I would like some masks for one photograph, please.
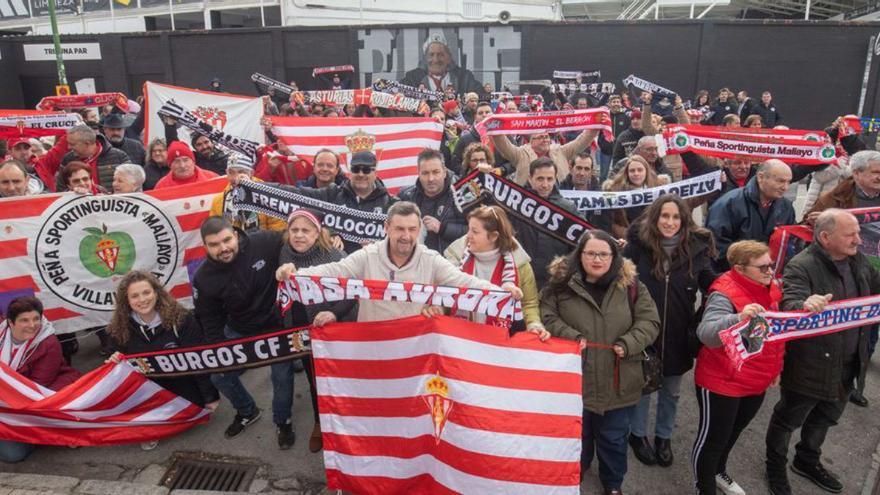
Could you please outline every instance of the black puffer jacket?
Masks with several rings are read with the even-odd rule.
[[[140,141],[126,137],[119,145],[111,142],[112,146],[125,152],[131,163],[132,163],[144,166],[146,155],[145,149],[143,145]]]
[[[414,185],[402,190],[399,194],[400,200],[413,202],[419,207],[423,216],[431,216],[438,219],[441,225],[439,232],[428,232],[423,243],[430,249],[443,253],[450,244],[467,233],[467,223],[464,216],[456,207],[451,186],[456,179],[452,174],[447,173],[443,191],[438,196],[431,198],[426,196],[419,180]]]
[[[193,295],[195,302],[195,314],[200,323],[209,342],[226,341],[223,330],[226,325],[242,335],[255,335],[281,329],[280,311],[276,302],[277,284],[275,273],[278,267],[278,258],[282,243],[282,231],[264,231],[248,234],[236,229],[239,236],[239,253],[231,263],[220,263],[209,258],[204,261],[193,277]]]
[[[723,125],[724,118],[726,115],[733,114],[738,116],[738,104],[734,99],[728,98],[727,102],[721,102],[720,100],[716,100],[711,106],[710,111],[714,112],[708,122],[708,124],[718,126]]]
[[[128,327],[128,339],[124,345],[111,336],[111,342],[115,350],[124,354],[133,354],[166,350],[193,346],[205,343],[201,328],[192,313],[187,313],[183,320],[178,324],[168,328],[162,325],[152,330],[142,327],[133,320],[129,318]],[[168,390],[201,407],[208,403],[219,400],[219,393],[210,381],[210,375],[201,375],[170,378],[152,378],[153,381]]]
[[[145,180],[142,188],[146,191],[153,189],[158,181],[170,172],[170,168],[166,165],[160,165],[150,159],[144,164]]]
[[[858,379],[861,384],[865,377],[866,368],[870,358],[868,354],[869,326],[787,342],[781,384],[784,389],[823,401],[837,401],[846,400],[846,387],[852,384],[843,384],[845,354],[845,341],[849,332],[858,332]],[[812,294],[833,294],[832,301],[845,299],[846,295],[841,275],[825,249],[818,242],[814,242],[785,265],[783,277],[783,298],[779,308],[784,311],[795,311],[803,309],[803,303]],[[880,293],[880,273],[862,253],[849,258],[850,267],[856,282],[858,295],[866,296]]]
[[[510,216],[514,229],[516,238],[520,243],[521,247],[527,252],[532,259],[531,263],[535,276],[536,284],[540,291],[550,278],[548,266],[555,257],[565,255],[570,252],[572,246],[546,234],[530,224]],[[562,197],[558,189],[554,187],[553,191],[546,200],[555,205],[578,216],[581,216],[572,202]],[[523,188],[537,195],[528,182]]]
[[[625,257],[631,259],[636,266],[639,279],[647,288],[658,309],[661,325],[660,333],[654,345],[662,359],[665,376],[677,376],[683,374],[692,368],[696,341],[694,331],[699,322],[695,308],[697,291],[701,291],[706,294],[710,285],[718,277],[711,265],[711,254],[714,250],[711,231],[701,229],[692,233],[689,245],[690,255],[688,259],[677,257],[672,258],[666,277],[658,279],[654,272],[654,256],[650,248],[639,238],[638,231],[642,221],[638,221],[630,227],[627,237],[628,242],[624,252]]]
[[[362,211],[377,213],[384,213],[398,198],[389,194],[381,180],[376,179],[374,190],[365,199],[360,199],[354,191],[349,180],[345,180],[341,185],[331,184],[323,188],[296,187],[278,184],[272,184],[282,189],[330,203],[343,206]],[[360,249],[360,244],[352,242],[345,241],[344,251],[349,254]]]
[[[62,159],[61,164],[62,167],[73,161],[83,161],[87,163],[97,172],[98,184],[108,190],[112,190],[113,177],[116,166],[129,161],[128,155],[123,151],[113,147],[103,135],[97,133],[96,141],[101,147],[101,152],[95,157],[90,160],[84,160],[78,157],[73,151],[69,151]],[[56,187],[58,192],[67,191],[67,184],[60,184],[60,173],[56,177]]]

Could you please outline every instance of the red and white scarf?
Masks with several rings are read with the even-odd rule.
[[[493,284],[500,287],[509,282],[519,286],[519,278],[517,269],[512,252],[507,252],[500,255],[489,281]],[[462,272],[472,275],[474,275],[476,268],[476,258],[472,254],[469,249],[466,249],[460,268]],[[511,319],[499,318],[486,315],[485,324],[507,328],[511,327]],[[461,317],[467,318],[470,312],[460,311],[456,308],[452,308],[454,314]]]
[[[610,114],[606,107],[592,109],[545,112],[497,114],[488,117],[475,126],[482,136],[506,135],[513,134],[518,135],[561,132],[568,132],[587,129],[598,129],[604,132],[609,140],[613,139]]]
[[[12,335],[12,331],[9,325],[8,319],[0,323],[0,362],[7,364],[9,367],[16,371],[22,367],[31,356],[42,341],[55,334],[54,328],[49,320],[43,317],[40,330],[35,336],[16,347],[13,341]]]

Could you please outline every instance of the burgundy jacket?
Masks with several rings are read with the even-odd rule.
[[[23,365],[18,369],[18,373],[36,383],[52,390],[56,391],[74,382],[80,377],[81,373],[67,364],[63,356],[60,344],[56,336],[52,335],[42,341]]]

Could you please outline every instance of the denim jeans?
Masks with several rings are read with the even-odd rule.
[[[648,425],[648,416],[650,408],[651,399],[655,394],[658,398],[657,405],[655,431],[655,436],[665,439],[671,439],[675,426],[675,421],[680,391],[682,375],[664,376],[661,389],[653,394],[643,396],[635,407],[631,421],[632,434],[641,437],[646,436]]]
[[[244,370],[237,370],[224,373],[216,373],[211,375],[211,380],[214,385],[232,404],[239,415],[248,417],[254,414],[257,407],[253,398],[241,382],[240,377],[244,372]],[[227,326],[224,329],[224,336],[229,340],[241,338],[244,336]]]
[[[24,460],[36,449],[36,445],[25,443],[12,441],[0,440],[0,462],[9,463],[16,463]]]
[[[583,415],[581,466],[582,475],[589,467],[597,454],[599,462],[599,478],[605,490],[620,489],[627,471],[627,466],[629,423],[634,405],[623,408],[607,411],[603,415],[584,410]]]
[[[294,392],[294,380],[293,361],[291,360],[270,365],[270,374],[273,390],[272,408],[273,412],[273,421],[278,425],[284,424],[291,418]],[[240,376],[244,373],[244,369],[225,373],[218,373],[211,375],[211,380],[219,391],[231,402],[237,413],[243,416],[251,416],[256,410],[256,405],[252,396],[240,381]],[[227,339],[237,339],[244,336],[227,326],[224,330],[224,334]]]

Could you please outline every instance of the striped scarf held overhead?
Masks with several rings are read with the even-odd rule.
[[[507,252],[502,254],[498,259],[494,270],[489,281],[493,284],[500,287],[509,282],[514,284],[519,288],[519,276],[512,252]],[[462,272],[472,275],[474,275],[476,270],[476,258],[469,249],[466,249],[460,268]],[[507,328],[511,328],[511,320],[508,319],[486,316],[484,324]],[[461,311],[454,307],[452,313],[460,317],[469,318],[471,312]]]

